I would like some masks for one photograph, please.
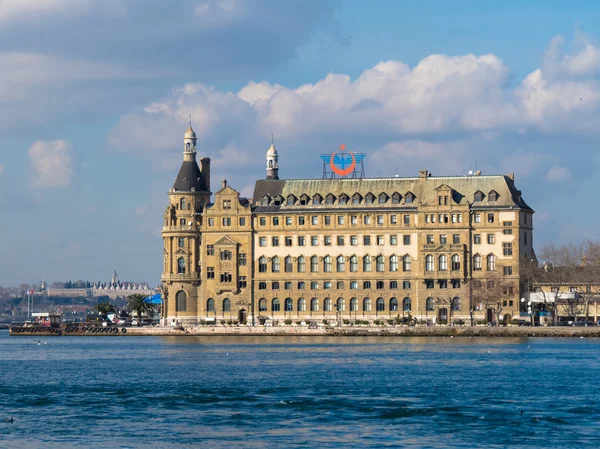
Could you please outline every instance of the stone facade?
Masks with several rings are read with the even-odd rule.
[[[193,325],[199,321],[232,320],[255,322],[259,318],[303,320],[337,320],[414,319],[440,322],[492,319],[496,308],[474,291],[490,285],[502,283],[502,317],[518,316],[520,295],[519,270],[520,260],[535,257],[532,246],[532,210],[523,200],[512,175],[435,177],[425,170],[417,177],[281,180],[277,172],[267,163],[267,179],[257,181],[252,200],[243,198],[225,182],[210,203],[210,164],[204,161],[195,187],[184,190],[174,187],[169,193],[169,205],[165,213],[163,294],[166,305],[163,321]],[[272,145],[267,154],[267,162],[278,154]],[[174,186],[182,185],[181,169]],[[189,153],[184,153],[184,164],[190,161]],[[193,144],[195,164],[195,133]]]

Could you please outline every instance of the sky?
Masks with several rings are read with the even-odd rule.
[[[600,209],[597,204],[600,133],[600,3],[589,1],[439,1],[285,0],[0,0],[0,209],[0,285],[66,280],[108,281],[115,268],[121,279],[158,285],[162,266],[161,217],[168,203],[167,196],[182,160],[183,138],[190,116],[198,137],[198,154],[212,158],[211,183],[215,192],[223,179],[245,196],[251,196],[254,181],[265,176],[265,153],[274,134],[282,178],[321,177],[322,167],[318,154],[332,152],[344,143],[349,151],[366,152],[366,176],[416,176],[421,168],[438,175],[460,175],[476,168],[487,174],[515,173],[516,184],[534,211],[534,246],[600,238]]]

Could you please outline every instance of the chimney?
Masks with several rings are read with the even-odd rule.
[[[509,179],[514,182],[515,178],[514,173],[510,173],[507,175]]]
[[[211,161],[209,157],[205,157],[200,160],[201,167],[200,165],[200,170],[202,174],[207,191],[210,192],[211,188],[210,187],[210,163]]]
[[[430,176],[432,176],[431,175],[428,170],[419,170],[419,178],[426,178]]]

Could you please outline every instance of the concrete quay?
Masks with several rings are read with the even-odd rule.
[[[298,336],[359,336],[438,337],[444,337],[448,336],[459,337],[550,337],[600,337],[600,326],[580,327],[524,327],[510,326],[506,327],[466,326],[447,326],[417,327],[397,326],[362,326],[322,327],[315,329],[310,329],[306,326],[278,326],[274,327],[260,326],[253,327],[247,326],[200,326],[181,329],[170,327],[133,327],[127,328],[127,333],[118,336],[233,336],[237,335],[254,336],[283,336],[287,335]]]

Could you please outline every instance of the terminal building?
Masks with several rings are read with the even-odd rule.
[[[196,135],[190,125],[184,136],[183,162],[169,196],[163,224],[164,260],[162,283],[164,324],[176,322],[185,325],[224,320],[254,323],[261,319],[304,321],[367,320],[414,320],[441,323],[506,320],[519,316],[519,300],[522,290],[519,280],[520,261],[533,259],[533,212],[515,185],[514,175],[434,176],[424,169],[416,177],[364,178],[352,170],[363,156],[343,152],[324,157],[331,167],[322,179],[279,179],[279,154],[272,143],[266,154],[266,177],[256,182],[252,198],[244,198],[224,180],[216,192],[211,191],[210,158],[196,159]],[[481,292],[488,288],[497,293],[492,300]]]

